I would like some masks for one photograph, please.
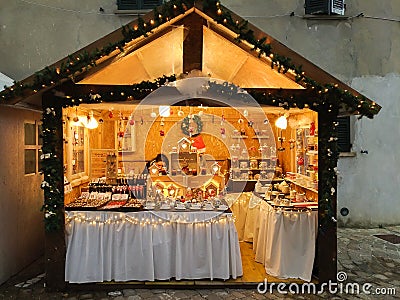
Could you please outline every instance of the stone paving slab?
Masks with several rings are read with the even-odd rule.
[[[255,289],[222,288],[214,289],[210,286],[202,286],[202,289],[193,289],[193,286],[181,289],[158,288],[140,289],[130,288],[112,291],[69,291],[54,293],[47,293],[44,287],[44,262],[42,258],[0,286],[0,300],[11,299],[38,299],[45,300],[54,299],[77,300],[105,299],[121,300],[125,299],[134,300],[150,299],[183,300],[189,299],[198,300],[204,299],[213,300],[226,299],[314,299],[318,300],[323,299],[400,299],[400,245],[395,245],[373,236],[377,234],[400,234],[400,226],[392,226],[385,228],[362,229],[344,228],[338,228],[338,271],[344,272],[347,279],[341,282],[343,290],[352,285],[357,285],[361,288],[368,284],[370,294],[363,293],[355,294],[350,289],[348,293],[343,292],[331,293],[327,290],[321,294],[291,294],[286,290],[287,294],[280,293],[276,290],[271,293],[260,293]]]

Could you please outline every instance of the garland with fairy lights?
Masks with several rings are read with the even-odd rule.
[[[124,45],[142,36],[146,37],[152,30],[169,21],[175,17],[184,13],[195,5],[195,0],[172,0],[167,2],[163,5],[153,10],[153,18],[147,22],[140,17],[133,27],[127,26],[122,26],[122,31],[123,39],[114,43],[104,46],[101,50],[97,49],[91,53],[83,52],[76,56],[71,55],[58,67],[46,67],[42,70],[35,73],[33,84],[24,84],[17,82],[11,87],[6,87],[4,91],[0,93],[1,98],[4,102],[12,98],[22,96],[26,96],[29,91],[35,93],[44,88],[55,85],[63,79],[74,77],[96,65],[97,60],[116,51],[124,52]],[[259,56],[268,56],[271,60],[271,68],[283,73],[290,71],[294,72],[296,82],[308,89],[312,90],[320,96],[329,99],[332,103],[339,101],[345,106],[344,108],[350,113],[358,112],[361,115],[365,115],[372,119],[374,114],[379,113],[379,106],[366,100],[365,97],[358,97],[351,94],[350,92],[339,89],[337,85],[328,84],[322,85],[312,79],[307,77],[303,71],[301,66],[297,66],[291,62],[290,58],[272,52],[271,46],[267,41],[266,37],[257,39],[251,29],[248,29],[248,21],[244,20],[240,21],[235,19],[230,12],[216,0],[202,0],[203,10],[213,16],[215,21],[222,24],[237,34],[236,38],[237,42],[245,41],[253,45],[252,50],[257,52]]]
[[[336,198],[337,164],[338,154],[336,125],[335,120],[339,110],[358,114],[371,118],[379,112],[380,107],[361,96],[355,96],[349,92],[341,89],[335,84],[321,84],[306,76],[301,67],[293,64],[289,58],[272,52],[271,45],[267,43],[267,38],[256,39],[253,31],[247,28],[248,22],[236,20],[227,9],[220,5],[220,1],[212,0],[202,0],[203,10],[211,15],[217,22],[222,24],[237,34],[237,42],[245,41],[253,45],[253,51],[257,52],[259,56],[268,56],[271,60],[271,68],[283,73],[294,72],[296,82],[306,88],[302,94],[281,94],[278,90],[275,94],[256,91],[250,91],[251,96],[260,104],[283,107],[285,109],[296,108],[309,108],[324,115],[324,122],[320,124],[319,137],[319,154],[327,158],[323,168],[320,168],[319,199],[320,212],[322,219],[319,225],[322,230],[335,223],[336,209],[332,200]],[[84,103],[94,103],[101,102],[105,99],[110,102],[131,99],[142,99],[154,90],[170,81],[176,81],[176,76],[164,76],[153,82],[147,81],[130,86],[114,86],[112,92],[102,92],[86,95],[58,97],[54,96],[57,100],[49,106],[43,106],[43,153],[44,157],[42,168],[45,178],[42,184],[45,196],[45,201],[42,209],[45,214],[45,227],[47,231],[53,231],[61,228],[64,217],[63,209],[64,204],[62,163],[56,153],[63,153],[58,142],[61,138],[59,130],[62,107],[74,106]],[[195,5],[194,0],[172,0],[153,10],[153,19],[146,21],[140,18],[133,27],[123,26],[122,31],[123,39],[90,53],[85,52],[69,57],[58,67],[53,68],[47,67],[36,73],[32,84],[17,83],[1,92],[0,96],[3,102],[16,97],[23,97],[59,83],[65,79],[74,77],[96,65],[97,60],[116,51],[124,52],[124,45],[142,36],[147,36],[153,29],[183,13]],[[209,88],[222,93],[238,93],[237,87],[228,83],[221,84],[215,83],[209,83]]]

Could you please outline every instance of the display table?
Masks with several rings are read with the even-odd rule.
[[[307,281],[311,280],[312,271],[314,262],[318,220],[317,211],[288,211],[276,209],[264,201],[261,201],[259,205],[259,215],[255,217],[258,223],[254,228],[254,241],[253,248],[255,252],[255,260],[263,264],[267,273],[275,277],[282,278],[299,278]]]
[[[71,283],[81,283],[111,281],[127,281],[136,280],[143,281],[166,280],[172,278],[178,280],[185,279],[218,278],[223,279],[236,278],[243,274],[240,250],[232,214],[215,211],[187,211],[183,212],[167,211],[148,211],[132,212],[66,211],[66,242],[67,246],[65,276],[65,280]]]

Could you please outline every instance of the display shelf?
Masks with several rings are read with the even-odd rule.
[[[318,193],[318,190],[315,189],[307,186],[303,184],[301,184],[297,182],[296,181],[291,179],[285,178],[285,181],[287,181],[296,185],[302,188],[306,189],[315,193]]]
[[[268,139],[271,137],[267,136],[263,136],[259,135],[257,136],[258,135],[254,136],[251,138],[256,139]]]
[[[314,150],[309,150],[311,151],[306,151],[306,154],[309,155],[318,155],[318,151]]]
[[[240,135],[238,136],[232,136],[232,138],[237,139],[244,139],[249,137],[244,135]]]

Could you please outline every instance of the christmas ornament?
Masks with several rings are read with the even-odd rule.
[[[160,130],[159,132],[160,136],[165,136],[165,134],[164,130]]]
[[[310,127],[310,133],[309,131],[310,136],[314,136],[315,135],[315,131],[316,127],[315,126],[315,122],[311,122]]]
[[[222,138],[226,138],[226,129],[224,128],[220,128],[220,130]]]

